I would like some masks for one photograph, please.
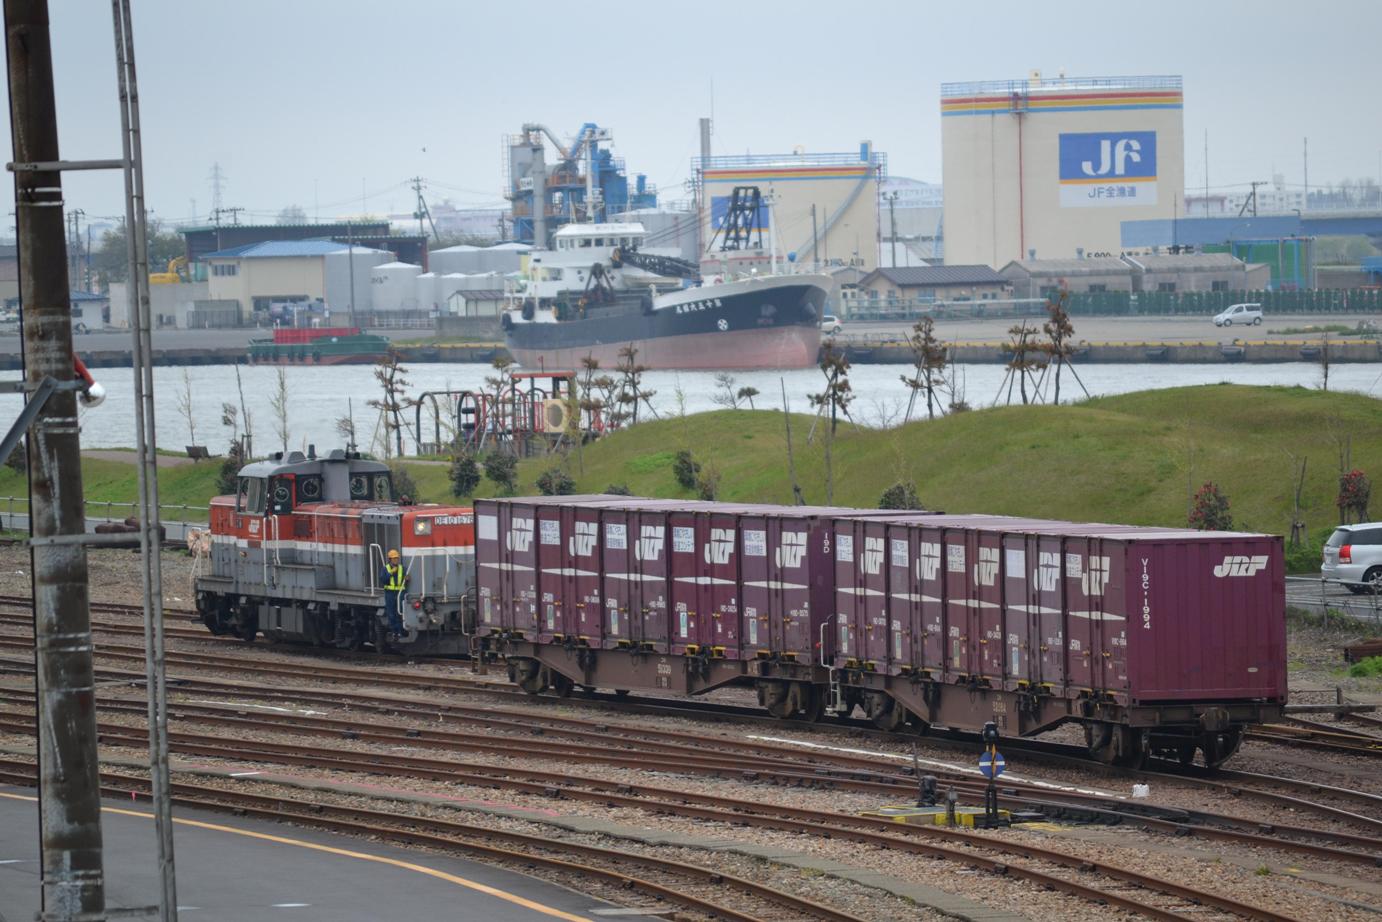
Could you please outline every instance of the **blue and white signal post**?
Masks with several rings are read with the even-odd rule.
[[[979,765],[982,774],[989,780],[985,792],[985,804],[984,827],[995,828],[999,825],[996,784],[996,778],[1004,772],[1005,764],[1003,757],[997,750],[999,731],[995,722],[990,721],[985,724],[982,733],[982,738],[985,745],[985,752],[980,756]]]

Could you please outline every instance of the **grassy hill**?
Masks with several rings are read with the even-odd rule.
[[[1306,523],[1315,535],[1337,522],[1336,497],[1340,446],[1348,446],[1352,466],[1382,478],[1382,403],[1370,397],[1306,389],[1216,385],[1140,392],[1060,407],[1039,406],[986,409],[884,431],[841,424],[834,446],[834,503],[875,507],[882,491],[897,480],[913,480],[928,508],[1139,524],[1185,525],[1189,493],[1207,480],[1216,480],[1228,495],[1236,528],[1278,533],[1290,531],[1293,457],[1309,459],[1302,502]],[[564,462],[580,492],[602,492],[611,484],[623,484],[636,494],[692,497],[674,478],[671,465],[677,450],[689,449],[700,464],[718,473],[720,499],[787,503],[791,501],[783,413],[743,410],[714,412],[648,422],[571,452]],[[822,421],[809,441],[813,417],[793,414],[792,429],[797,478],[809,503],[826,501]],[[164,503],[204,503],[213,490],[217,465],[204,463],[162,470],[160,484]],[[91,500],[132,500],[135,495],[133,467],[118,461],[85,459],[83,476]],[[445,465],[408,464],[422,501],[451,502]],[[533,459],[520,464],[520,493],[535,492],[534,481],[555,459]],[[0,470],[0,496],[25,493],[23,477],[7,469]],[[486,480],[479,492],[488,496],[495,488]]]

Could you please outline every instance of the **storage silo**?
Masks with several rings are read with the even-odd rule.
[[[418,310],[415,280],[421,273],[421,266],[396,261],[374,266],[371,271],[372,305],[374,313],[396,313]]]
[[[1119,253],[1123,221],[1175,218],[1184,188],[1183,92],[1180,76],[1045,78],[1035,71],[1026,79],[941,85],[945,256],[949,264],[980,264],[1000,268],[1012,260],[1035,258],[1074,258],[1083,253]]]
[[[415,277],[414,281],[416,310],[429,312],[435,309],[437,305],[437,286],[438,276],[433,272],[426,272]]]
[[[440,311],[444,313],[447,312],[451,296],[457,291],[463,290],[465,281],[468,277],[465,273],[452,272],[443,275],[439,275],[436,280],[435,293],[436,302]]]
[[[466,273],[475,271],[475,267],[477,260],[473,254],[479,252],[482,248],[463,244],[430,251],[428,257],[429,266],[432,270],[440,275],[455,273]]]
[[[373,309],[373,286],[371,282],[373,270],[376,266],[394,261],[392,252],[358,245],[351,247],[342,244],[340,250],[326,255],[324,265],[324,298],[333,317],[332,322],[347,326],[352,307],[357,314],[369,314]],[[350,284],[353,270],[355,284]]]

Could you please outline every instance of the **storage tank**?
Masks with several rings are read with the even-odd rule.
[[[375,313],[392,313],[417,310],[417,301],[415,279],[421,274],[421,266],[396,261],[374,266],[371,272],[372,308]]]
[[[371,283],[373,269],[377,266],[394,261],[394,255],[389,251],[357,245],[350,247],[343,245],[339,251],[327,254],[324,258],[324,299],[334,316],[333,322],[340,320],[345,325],[352,306],[351,272],[354,274],[353,301],[355,311],[362,314],[371,312],[373,308],[372,296],[374,287]]]
[[[435,272],[428,272],[418,275],[414,280],[416,309],[420,311],[432,311],[437,307],[438,277]]]
[[[435,284],[435,298],[439,309],[443,312],[448,311],[451,297],[456,291],[464,290],[465,281],[468,277],[465,273],[452,272],[437,276]]]
[[[430,268],[439,275],[458,273],[465,273],[474,271],[475,259],[473,255],[482,248],[463,244],[430,251],[428,258]]]

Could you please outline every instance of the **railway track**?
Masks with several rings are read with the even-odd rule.
[[[1232,797],[1247,796],[1277,805],[1378,828],[1382,823],[1369,816],[1308,800],[1301,796],[1343,798],[1375,813],[1382,805],[1382,798],[1298,779],[1256,775],[1251,777],[1222,770],[1209,775],[1112,769],[1089,761],[1081,748],[1042,741],[1006,739],[1004,749],[1024,752],[1028,758],[1085,771],[1105,771],[1116,777],[1150,780],[1187,780],[1217,788]],[[312,679],[357,685],[363,677],[379,689],[445,689],[529,703],[560,701],[550,696],[533,697],[511,686],[462,676],[429,674],[367,665],[355,668],[323,665],[310,649],[285,648],[278,653],[312,659]],[[571,698],[566,701],[627,712],[721,719],[782,728],[784,723],[753,708],[694,700],[651,698],[624,698],[612,695],[598,695],[591,698]],[[169,651],[170,665],[295,680],[303,678],[303,666],[244,652],[231,655]],[[141,646],[101,643],[98,655],[142,665],[144,653]],[[878,730],[866,722],[835,722],[823,726],[846,727],[856,734],[896,744],[899,735]],[[976,744],[960,733],[957,740],[926,736],[928,744],[950,745],[971,755]],[[30,645],[26,638],[0,635],[0,649],[29,651]],[[188,629],[199,642],[240,646],[243,642],[215,640],[195,629]],[[1261,788],[1262,784],[1294,792],[1289,795]],[[811,725],[795,722],[785,725],[803,731]],[[135,626],[115,625],[131,633]]]
[[[1210,906],[1239,918],[1269,920],[1289,918],[1281,914],[1159,878],[1137,870],[1018,842],[1009,842],[975,833],[925,826],[902,826],[887,820],[690,793],[683,790],[622,783],[564,773],[548,773],[387,753],[324,753],[318,747],[172,733],[169,742],[175,753],[245,762],[308,766],[325,770],[408,777],[491,787],[547,797],[582,800],[699,820],[825,837],[955,862],[1039,884],[1087,900],[1107,904],[1158,919],[1185,919],[1185,912]],[[129,727],[101,728],[102,740],[109,744],[138,748],[146,744],[144,732]],[[1101,887],[1024,864],[1016,866],[1013,859],[1047,864],[1105,878]],[[1176,902],[1170,906],[1130,898],[1109,888],[1109,881],[1155,892]],[[16,732],[14,724],[0,719],[0,729]],[[996,853],[996,858],[974,853],[974,849]],[[300,732],[296,719],[288,729]]]
[[[299,797],[258,795],[180,781],[171,784],[174,805],[290,823],[395,844],[445,851],[463,851],[486,860],[557,872],[579,881],[594,879],[718,918],[740,922],[771,922],[781,919],[833,922],[866,922],[856,915],[747,879],[691,863],[450,820],[435,819],[364,808],[314,804],[305,809]],[[150,799],[147,779],[109,771],[101,771],[102,794],[127,798],[134,794]],[[29,786],[36,783],[32,765],[17,760],[0,758],[0,780]]]

